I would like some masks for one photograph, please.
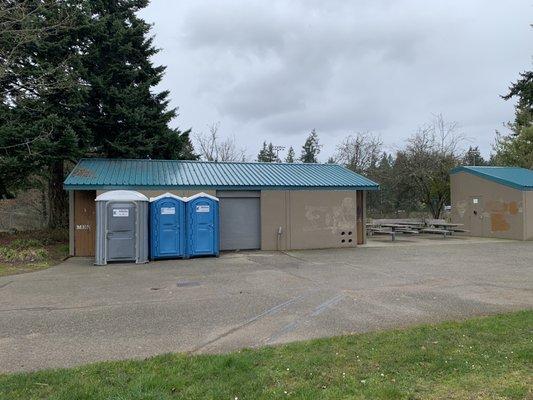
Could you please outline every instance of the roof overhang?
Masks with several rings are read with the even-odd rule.
[[[211,190],[242,191],[273,190],[304,190],[309,191],[328,190],[332,191],[379,190],[379,184],[355,172],[336,164],[275,163],[237,162],[214,162],[179,160],[113,159],[95,158],[93,159],[81,159],[66,178],[63,187],[67,190],[194,190],[202,191]]]
[[[380,189],[379,185],[375,186],[346,186],[342,187],[336,186],[226,186],[222,185],[216,186],[190,186],[186,185],[172,186],[152,186],[148,185],[130,186],[123,186],[93,185],[63,185],[64,190],[202,190],[249,191],[272,190],[297,190],[318,191],[322,190],[333,191],[372,191]]]

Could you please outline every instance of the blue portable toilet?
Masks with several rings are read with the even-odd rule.
[[[166,258],[179,258],[185,256],[185,249],[186,245],[185,240],[186,231],[185,216],[185,203],[183,198],[170,193],[166,193],[156,197],[150,198],[150,257],[152,260]]]
[[[208,255],[219,256],[219,215],[218,198],[204,193],[199,193],[186,199],[187,239],[187,246],[186,247],[187,257],[203,256]]]

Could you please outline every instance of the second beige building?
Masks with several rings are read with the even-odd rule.
[[[526,240],[533,240],[533,171],[521,168],[503,167],[460,167],[452,171],[451,178],[451,191],[452,221],[463,224],[465,228],[471,236]]]

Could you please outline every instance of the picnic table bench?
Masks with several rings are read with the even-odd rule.
[[[450,235],[454,233],[464,233],[469,231],[461,228],[465,224],[457,223],[453,223],[440,219],[434,219],[432,220],[426,220],[428,228],[433,228],[439,230],[446,230]],[[443,233],[442,231],[438,233]]]
[[[390,235],[392,241],[395,241],[396,232],[393,230],[389,230],[381,228],[376,227],[372,227],[369,229],[370,235],[370,236],[377,235]]]
[[[452,233],[450,230],[438,228],[434,228],[428,227],[430,228],[424,228],[419,231],[423,233],[438,234],[442,234],[445,239],[447,235],[451,235]]]

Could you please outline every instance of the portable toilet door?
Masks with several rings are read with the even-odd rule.
[[[194,257],[194,256],[213,255],[219,256],[219,225],[218,198],[204,193],[200,193],[186,199],[187,231],[187,256]]]
[[[184,199],[170,193],[167,193],[150,199],[150,231],[151,235],[150,242],[150,259],[173,258],[177,258],[185,256],[185,207]]]
[[[147,232],[148,226],[148,198],[140,193],[134,191],[118,190],[103,193],[96,198],[97,206],[96,262],[97,265],[105,265],[109,261],[133,261],[139,263],[147,262],[148,242]]]

